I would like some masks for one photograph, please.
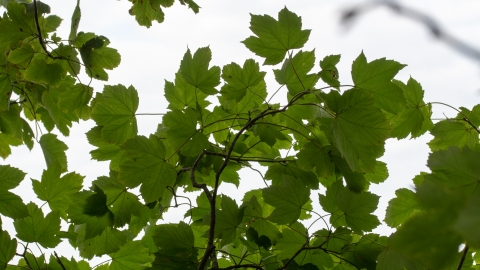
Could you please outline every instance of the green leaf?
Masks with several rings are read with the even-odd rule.
[[[314,66],[315,59],[315,55],[314,51],[306,52],[300,51],[292,58],[290,55],[285,61],[280,70],[274,70],[275,78],[278,83],[282,85],[286,85],[289,92],[292,96],[306,90],[313,90],[319,78],[316,74],[308,74]]]
[[[68,218],[72,221],[70,222],[77,225],[86,224],[85,239],[89,239],[102,234],[107,227],[113,225],[113,216],[106,204],[107,197],[102,191],[97,188],[96,192],[88,191],[82,191],[72,195],[71,197],[72,201],[67,211]]]
[[[195,247],[195,238],[191,227],[183,222],[178,223],[180,224],[162,224],[157,226],[157,230],[153,238],[155,244],[159,247],[159,251],[155,255],[155,260],[154,264],[167,269],[180,269],[181,266],[189,266],[192,268],[197,268],[198,261],[197,256],[199,251]],[[182,269],[188,269],[187,267]]]
[[[91,259],[95,256],[100,256],[117,252],[121,246],[125,245],[127,241],[127,236],[124,231],[120,231],[116,229],[107,227],[102,233],[102,234],[89,239],[83,241],[79,241],[85,239],[86,225],[79,225],[76,230],[78,233],[77,243],[80,242],[78,248],[82,257],[86,258]]]
[[[330,86],[338,88],[340,86],[338,68],[337,70],[336,66],[340,60],[341,55],[330,55],[325,57],[320,62],[321,71],[319,73],[320,78],[326,83]]]
[[[139,104],[138,93],[131,85],[128,89],[122,85],[111,86],[105,85],[104,90],[102,94],[97,94],[91,114],[91,118],[100,126],[104,126],[101,132],[102,138],[111,143],[120,144],[137,134],[137,121],[135,117],[135,113]]]
[[[57,139],[57,135],[49,133],[42,135],[39,142],[43,152],[46,162],[48,168],[53,164],[57,162],[61,165],[61,172],[67,172],[67,160],[65,152],[68,148],[65,143]]]
[[[66,70],[63,69],[63,66],[56,61],[54,61],[51,63],[47,63],[45,59],[37,58],[33,59],[30,63],[25,71],[24,75],[25,79],[35,82],[39,84],[45,84],[54,86],[58,86],[66,75]]]
[[[265,58],[264,65],[274,65],[280,63],[284,58],[288,50],[302,48],[309,38],[310,30],[301,30],[302,26],[301,17],[291,12],[286,7],[279,12],[278,21],[268,15],[251,15],[250,29],[257,36],[251,36],[242,42],[245,44],[248,49],[257,55]]]
[[[32,29],[35,29],[35,25],[33,20],[33,17],[26,13],[26,10],[24,5],[14,2],[9,3],[7,8],[8,18],[0,19],[0,44],[7,44],[5,45],[15,44],[20,41],[32,35]]]
[[[480,210],[480,195],[477,191],[472,198],[468,202],[466,206],[461,210],[457,220],[453,226],[458,233],[463,236],[467,243],[471,247],[480,248],[480,233],[478,229],[480,225],[480,218],[478,214]]]
[[[293,224],[300,216],[302,208],[309,200],[310,190],[299,180],[287,175],[282,176],[283,181],[282,185],[273,185],[262,190],[263,197],[265,202],[275,207],[275,209],[268,218],[271,221],[278,224]]]
[[[182,5],[188,5],[189,8],[193,10],[196,15],[199,11],[200,7],[192,0],[179,0]]]
[[[17,243],[16,239],[11,239],[9,235],[6,231],[0,231],[0,269],[5,269],[7,268],[7,264],[13,259],[16,253]]]
[[[383,182],[387,179],[389,175],[387,167],[387,164],[381,161],[377,161],[377,162],[374,173],[366,173],[364,176],[366,180],[372,183],[378,184]]]
[[[27,205],[30,216],[19,220],[15,220],[14,224],[17,234],[16,236],[21,240],[29,243],[36,242],[43,246],[45,248],[55,248],[61,241],[57,235],[60,231],[60,217],[58,211],[51,211],[45,218],[42,211],[39,207],[32,202]]]
[[[77,4],[72,15],[71,22],[69,38],[68,37],[70,46],[71,45],[75,44],[76,39],[77,35],[78,28],[80,23],[81,17],[80,1],[77,1]]]
[[[391,113],[397,113],[404,109],[406,104],[406,101],[401,88],[391,81],[395,75],[405,66],[393,60],[387,60],[384,58],[378,59],[368,63],[363,51],[353,63],[352,68],[352,78],[356,88],[360,88],[373,94],[376,106]]]
[[[134,0],[132,8],[129,11],[130,15],[134,15],[136,20],[140,26],[145,26],[148,28],[152,26],[152,21],[156,21],[161,24],[164,20],[164,14],[160,5],[159,1],[151,0],[147,0],[143,1],[139,0]]]
[[[128,189],[111,176],[112,177],[100,177],[96,180],[93,183],[101,189],[103,190],[107,197],[106,203],[109,207],[109,210],[113,213],[114,217],[114,225],[117,227],[123,227],[125,224],[130,223],[132,215],[139,216],[141,213],[141,208],[144,207],[139,201],[138,197],[130,192],[127,191]]]
[[[290,161],[285,164],[274,164],[268,167],[268,169],[265,175],[265,179],[272,180],[273,185],[281,185],[283,181],[283,175],[287,175],[299,180],[305,185],[310,188],[314,189],[318,189],[319,185],[319,181],[315,174],[307,170],[308,171],[302,170],[300,167],[304,165],[300,163],[303,161],[301,160],[298,162],[294,161]]]
[[[167,162],[165,155],[166,150],[162,141],[154,135],[150,135],[150,139],[143,136],[138,136],[128,140],[123,144],[122,148],[126,151],[129,158],[121,164],[118,179],[118,181],[128,187],[133,188],[141,184],[140,192],[146,203],[149,203],[157,200],[163,196],[167,186],[173,186],[176,178],[176,172],[173,166]]]
[[[184,56],[180,66],[180,72],[185,81],[196,88],[200,89],[204,94],[209,95],[216,94],[218,91],[214,88],[220,84],[220,67],[214,66],[209,69],[208,67],[211,60],[212,55],[211,51],[209,47],[204,47],[197,50],[192,57],[190,50],[188,49]]]
[[[202,151],[202,150],[207,148],[210,144],[207,137],[197,129],[197,117],[194,111],[190,109],[185,111],[173,110],[167,113],[163,118],[163,125],[168,128],[166,132],[167,136],[167,141],[170,145],[176,151],[180,150],[180,153],[187,156],[198,156]]]
[[[296,155],[298,159],[298,165],[301,169],[309,171],[315,168],[315,171],[318,177],[325,178],[325,179],[330,177],[334,174],[335,170],[335,165],[332,160],[328,152],[328,148],[322,146],[317,143],[313,142],[307,142],[303,147]]]
[[[111,255],[112,261],[109,268],[111,270],[121,270],[125,269],[138,270],[142,270],[147,268],[153,260],[153,256],[149,254],[148,248],[144,247],[140,241],[132,241],[124,246],[117,252]]]
[[[432,151],[437,151],[441,149],[446,149],[452,146],[464,147],[467,146],[473,148],[479,144],[479,134],[477,130],[473,128],[467,123],[453,120],[445,120],[437,123],[434,126],[431,130],[431,134],[435,137],[433,140],[428,143]]]
[[[49,206],[52,211],[60,211],[60,213],[64,213],[71,202],[70,196],[79,191],[82,187],[84,177],[73,172],[60,177],[62,170],[60,163],[56,162],[43,171],[41,182],[32,179],[32,184],[34,192],[36,193],[39,199],[48,202]]]
[[[68,90],[63,92],[59,97],[58,102],[58,108],[67,113],[72,113],[72,112],[76,113],[78,117],[85,120],[89,119],[90,111],[91,110],[88,105],[91,99],[93,91],[93,88],[82,84],[77,84],[72,87],[68,88]]]
[[[224,246],[234,241],[237,236],[237,228],[240,224],[243,218],[245,208],[243,207],[239,208],[235,201],[227,196],[222,195],[221,206],[221,210],[217,210],[216,217],[215,236],[222,239],[220,246]]]
[[[16,168],[9,165],[0,165],[0,190],[8,190],[17,187],[24,178],[26,174],[26,173]]]
[[[94,35],[92,38],[89,34],[90,39],[86,40],[88,41],[83,40],[84,44],[80,48],[80,54],[86,69],[86,72],[89,77],[104,81],[108,80],[108,75],[105,70],[106,69],[111,70],[119,65],[121,60],[121,57],[117,50],[112,48],[107,47],[110,42],[106,37]],[[76,37],[78,38],[82,34],[82,32]],[[79,40],[77,40],[78,45]]]
[[[376,158],[383,154],[385,141],[390,132],[390,125],[381,110],[374,107],[374,101],[370,94],[360,89],[353,89],[344,92],[341,96],[338,92],[334,91],[329,92],[329,94],[323,95],[329,108],[335,112],[335,116],[330,125],[329,130],[331,139],[354,172],[374,172],[376,164]]]
[[[325,211],[331,213],[330,222],[336,227],[348,225],[352,229],[357,232],[367,232],[377,227],[380,223],[377,217],[371,213],[376,210],[379,199],[379,196],[368,192],[359,193],[355,193],[342,186],[342,181],[337,181],[329,187],[327,189],[326,195],[319,195],[320,203]]]
[[[303,227],[303,231],[299,230],[285,229],[282,230],[282,237],[277,240],[276,248],[281,252],[278,255],[278,259],[281,260],[290,258],[299,250],[305,245],[307,241],[306,237],[303,233],[307,232]]]
[[[417,261],[411,260],[406,256],[389,248],[387,248],[379,254],[378,259],[377,269],[386,270],[402,270],[406,269],[411,270],[427,270],[428,268]]]
[[[86,133],[89,143],[93,145],[98,147],[97,149],[90,151],[92,158],[96,160],[101,161],[111,160],[110,169],[115,171],[119,171],[120,165],[123,161],[127,159],[126,155],[126,151],[119,146],[115,144],[108,143],[101,138],[101,130],[104,128],[100,126],[96,126]]]
[[[172,110],[177,109],[181,110],[187,107],[195,109],[198,103],[199,107],[205,108],[211,103],[204,99],[208,96],[202,92],[197,90],[197,88],[187,83],[180,73],[181,72],[177,72],[175,76],[175,84],[169,81],[165,81],[164,94],[169,104],[167,108]]]
[[[359,241],[352,245],[348,245],[345,249],[342,250],[344,258],[355,265],[357,267],[363,269],[374,269],[377,265],[377,258],[382,251],[386,249],[387,237],[376,234],[367,234],[361,237]]]
[[[30,43],[23,43],[22,46],[16,49],[11,51],[8,55],[8,61],[9,61],[15,64],[26,66],[31,61],[35,54],[35,51]]]
[[[239,103],[234,100],[227,100],[220,96],[218,98],[224,110],[231,114],[236,115],[240,117],[248,117],[252,111],[258,111],[259,106],[266,102],[267,93],[266,88],[266,83],[263,81],[256,86],[250,87],[250,91],[247,91],[246,95]],[[232,120],[231,125],[237,124],[238,123]]]
[[[256,85],[263,81],[265,76],[266,72],[260,72],[259,64],[252,59],[249,59],[244,62],[243,68],[236,63],[232,63],[224,66],[222,72],[222,77],[226,83],[223,87],[222,85],[221,93],[224,98],[228,100],[234,100],[238,102],[244,98],[247,92],[251,87]]]
[[[408,189],[402,188],[395,191],[397,197],[389,201],[389,204],[386,211],[385,222],[388,225],[393,228],[395,228],[404,223],[410,218],[415,211],[421,210],[421,206],[415,196],[415,193]]]

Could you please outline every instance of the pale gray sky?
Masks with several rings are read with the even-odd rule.
[[[128,13],[131,3],[126,0],[81,0],[82,18],[79,30],[106,36],[112,41],[110,46],[119,50],[123,60],[119,68],[109,72],[110,79],[107,84],[133,85],[139,91],[140,105],[138,112],[161,113],[166,111],[166,103],[163,94],[164,79],[172,81],[187,47],[194,51],[199,47],[210,46],[213,54],[212,64],[220,67],[231,62],[243,63],[246,58],[253,58],[263,63],[240,42],[251,35],[249,28],[250,14],[268,14],[276,18],[279,11],[285,6],[302,17],[304,28],[313,30],[304,50],[316,49],[318,71],[318,61],[328,54],[342,54],[342,59],[339,65],[340,81],[344,84],[350,83],[350,69],[352,61],[363,51],[369,61],[384,57],[407,65],[396,78],[405,81],[411,76],[421,83],[426,92],[424,100],[445,102],[455,106],[472,107],[480,101],[480,64],[462,55],[434,39],[424,26],[395,14],[385,8],[379,8],[360,17],[348,28],[339,24],[339,18],[342,10],[362,1],[345,0],[335,1],[303,0],[197,0],[202,9],[198,15],[178,3],[165,10],[166,18],[163,24],[155,24],[149,29],[139,26]],[[388,140],[385,156],[381,159],[387,163],[390,175],[386,182],[372,187],[372,191],[382,197],[377,214],[383,219],[385,207],[398,187],[413,187],[411,179],[422,170],[426,170],[425,166],[428,155],[428,148],[425,143],[430,139],[428,135],[416,140]],[[421,1],[398,1],[401,3],[431,15],[450,33],[475,46],[480,48],[480,2],[468,0],[425,0]],[[72,127],[70,137],[62,138],[70,148],[67,152],[70,170],[86,176],[86,187],[99,176],[108,174],[108,164],[91,161],[89,151],[93,149],[86,141],[85,133],[93,126],[92,122],[83,122]],[[35,199],[29,178],[40,179],[42,171],[46,166],[40,148],[37,144],[31,152],[25,147],[14,148],[10,157],[0,163],[15,166],[28,173],[27,178],[15,192],[21,195],[26,203]],[[76,0],[44,0],[52,9],[52,14],[56,14],[64,19],[60,32],[62,37],[68,37],[70,19]],[[161,116],[138,116],[139,134],[146,135],[153,133],[161,120]],[[267,85],[272,93],[278,88],[271,71],[273,66],[263,66],[262,70],[267,72]],[[434,106],[435,117],[454,116],[455,112],[448,108]],[[240,192],[228,188],[221,190],[238,201]],[[165,216],[176,222],[186,209],[180,209],[179,214],[171,213]],[[256,184],[243,185],[242,189],[263,186],[259,178]],[[102,82],[93,82],[96,91],[102,91]],[[386,226],[381,226],[376,232],[390,233]],[[313,195],[313,204],[318,206],[318,195]],[[62,250],[56,251],[69,258],[69,253]],[[6,226],[11,222],[4,218]]]

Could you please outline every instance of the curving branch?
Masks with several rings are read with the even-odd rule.
[[[342,16],[341,21],[343,24],[349,23],[355,18],[360,16],[360,15],[380,6],[385,6],[401,16],[407,17],[424,25],[434,37],[443,42],[457,51],[464,55],[474,59],[480,62],[480,50],[446,32],[434,19],[426,14],[393,1],[388,1],[385,0],[381,1],[370,1],[356,6],[345,11]]]

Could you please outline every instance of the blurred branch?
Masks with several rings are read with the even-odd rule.
[[[343,12],[341,20],[341,23],[345,24],[350,23],[354,19],[367,12],[379,7],[384,6],[388,8],[399,15],[409,18],[422,24],[429,30],[434,37],[448,45],[459,52],[480,62],[480,50],[453,36],[440,27],[439,23],[426,14],[393,1],[384,0],[382,1],[371,1],[358,5]]]

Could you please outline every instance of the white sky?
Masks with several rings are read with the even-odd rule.
[[[177,2],[173,7],[165,10],[166,18],[163,24],[155,24],[149,29],[139,26],[128,13],[131,3],[125,0],[81,0],[82,18],[79,31],[94,32],[110,39],[112,47],[118,49],[123,59],[118,68],[109,72],[109,84],[133,85],[139,93],[140,100],[139,113],[165,113],[167,104],[163,95],[164,78],[172,82],[187,46],[193,51],[200,47],[210,46],[213,54],[212,65],[222,66],[231,62],[243,63],[245,59],[252,58],[263,63],[240,42],[252,34],[249,29],[250,14],[268,14],[275,18],[284,6],[302,17],[303,28],[313,30],[304,50],[316,49],[317,63],[326,55],[341,54],[342,58],[338,66],[341,84],[351,83],[350,70],[352,61],[363,51],[369,61],[384,57],[407,65],[396,78],[405,81],[411,76],[420,82],[425,90],[425,101],[436,101],[445,102],[455,107],[462,106],[469,108],[480,102],[480,65],[433,38],[424,26],[395,14],[383,7],[361,16],[348,28],[339,24],[339,18],[342,10],[362,1],[344,0],[331,1],[309,0],[197,0],[202,9],[197,15]],[[381,196],[378,213],[382,220],[388,201],[394,196],[394,191],[401,187],[413,187],[411,179],[422,170],[426,170],[429,135],[416,140],[388,140],[384,160],[387,164],[391,176],[385,183],[371,187],[371,191]],[[448,32],[480,49],[480,2],[468,0],[425,0],[421,1],[400,1],[400,3],[427,13],[438,21]],[[85,176],[85,187],[99,176],[108,174],[108,163],[91,161],[89,153],[93,148],[86,140],[85,133],[93,126],[93,122],[83,122],[72,127],[70,137],[62,138],[69,147],[68,154],[69,169]],[[13,154],[0,164],[10,164],[28,173],[23,183],[14,191],[22,196],[25,202],[37,200],[31,188],[30,178],[39,179],[46,165],[40,148],[37,144],[31,152],[24,146],[12,149]],[[52,9],[52,13],[64,18],[59,37],[68,38],[70,19],[76,0],[44,0]],[[139,134],[146,135],[153,133],[161,120],[161,116],[138,116]],[[267,72],[267,85],[271,94],[278,88],[271,71],[273,66],[263,66],[262,70]],[[448,108],[435,105],[433,109],[435,117],[456,116],[455,112]],[[242,190],[263,186],[258,178],[255,184],[250,178],[243,180]],[[166,215],[170,222],[176,222],[186,209],[181,208],[177,213],[173,212]],[[240,200],[243,193],[230,189],[222,189],[230,196]],[[376,232],[387,234],[391,231],[385,226],[380,226]],[[101,82],[94,82],[95,90],[101,92],[103,87]],[[69,257],[71,252],[57,249],[57,253]],[[3,218],[4,228],[10,226],[9,218]],[[318,206],[318,196],[313,194],[313,204]]]

